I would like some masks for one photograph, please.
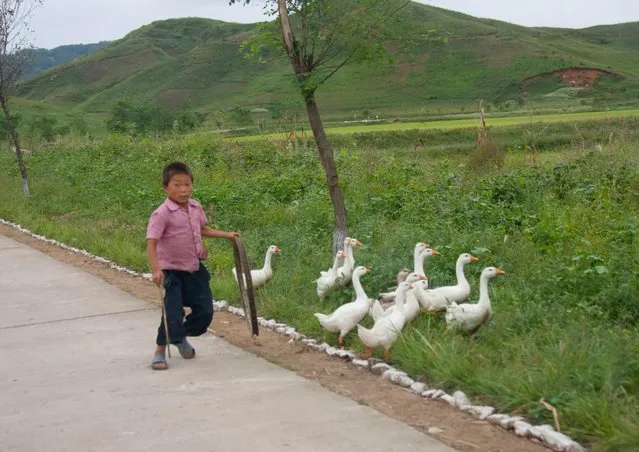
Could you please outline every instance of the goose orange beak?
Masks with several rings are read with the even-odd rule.
[[[440,252],[436,250],[432,250],[431,254],[434,255],[440,255]]]
[[[430,248],[430,245],[428,243],[424,242],[421,244],[426,248]]]
[[[277,246],[274,251],[276,254],[280,254],[281,251],[280,250]]]
[[[506,272],[500,268],[496,268],[496,272],[495,273],[499,275],[506,275]]]
[[[367,266],[364,268],[368,271],[366,272],[371,272],[372,270],[373,269],[369,266]]]
[[[426,279],[428,278],[423,275],[419,275],[419,280],[428,280]]]
[[[480,260],[476,257],[471,255],[471,262],[476,262]]]
[[[360,246],[363,244],[358,240],[356,240],[356,246]]]

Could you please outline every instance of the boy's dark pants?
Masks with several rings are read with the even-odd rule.
[[[171,343],[176,344],[181,343],[186,336],[199,336],[205,333],[213,318],[213,310],[212,295],[209,284],[210,274],[201,263],[197,272],[191,272],[172,270],[163,270],[164,276],[165,302],[169,333]],[[164,321],[162,318],[156,341],[156,345],[167,345],[164,326]],[[192,312],[184,319],[185,312],[183,307],[190,307]]]

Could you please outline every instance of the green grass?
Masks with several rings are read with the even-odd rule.
[[[494,140],[506,150],[501,168],[472,165],[473,130],[427,130],[334,136],[335,151],[350,222],[349,233],[365,244],[356,253],[356,261],[374,268],[361,282],[371,297],[392,285],[397,269],[411,264],[414,243],[426,240],[442,253],[428,261],[425,268],[434,287],[454,281],[454,262],[460,252],[473,252],[481,262],[466,267],[473,290],[471,300],[477,300],[477,278],[484,265],[502,266],[509,275],[490,283],[494,317],[474,341],[444,331],[441,317],[421,318],[403,331],[392,353],[397,366],[437,387],[463,389],[477,402],[495,405],[500,410],[524,415],[535,423],[552,423],[552,415],[538,403],[542,397],[558,408],[563,431],[600,451],[632,450],[639,442],[639,300],[638,296],[639,122],[633,118],[575,123],[556,123],[536,129],[514,126],[495,129]],[[195,169],[195,193],[220,229],[242,231],[253,266],[261,265],[268,244],[278,244],[283,253],[274,259],[275,279],[257,293],[260,314],[288,323],[309,336],[336,343],[336,337],[323,331],[312,314],[330,311],[353,297],[351,287],[333,293],[322,302],[316,297],[313,280],[331,264],[332,214],[315,148],[300,141],[285,147],[269,141],[222,142],[212,133],[160,140],[110,136],[97,143],[72,143],[27,157],[33,197],[23,200],[13,157],[0,153],[0,217],[137,270],[147,271],[144,236],[149,213],[164,199],[158,178],[164,164],[177,158],[187,161]],[[238,302],[237,288],[231,276],[232,250],[226,241],[211,240],[208,266],[213,273],[212,288],[216,297]],[[357,351],[363,348],[353,332],[347,336],[347,346]],[[426,149],[414,148],[415,137],[425,137]]]

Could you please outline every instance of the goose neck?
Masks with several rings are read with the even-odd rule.
[[[481,274],[480,283],[480,292],[479,305],[485,307],[490,307],[490,301],[488,288],[488,284],[489,276]]]
[[[271,259],[272,253],[269,249],[269,251],[267,251],[264,261],[264,269],[270,269],[271,267]]]
[[[397,291],[396,300],[395,298],[396,309],[403,309],[405,303],[405,299],[406,293],[405,286],[400,286]]]
[[[360,274],[356,272],[352,275],[352,283],[355,290],[356,298],[357,299],[363,299],[368,300],[368,297],[363,288],[360,281]]]
[[[421,275],[425,275],[424,266],[425,254],[421,253],[420,254],[415,256],[414,265],[414,272]]]
[[[458,285],[468,285],[464,272],[464,262],[460,259],[459,258],[456,264],[456,276]]]

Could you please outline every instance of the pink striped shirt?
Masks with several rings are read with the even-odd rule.
[[[147,231],[147,239],[158,239],[157,250],[158,263],[162,270],[175,270],[193,272],[199,270],[200,260],[207,259],[207,251],[202,244],[201,230],[208,222],[206,215],[201,206],[196,200],[188,199],[187,210],[182,209],[179,205],[167,198],[161,206],[153,212],[149,220]]]

